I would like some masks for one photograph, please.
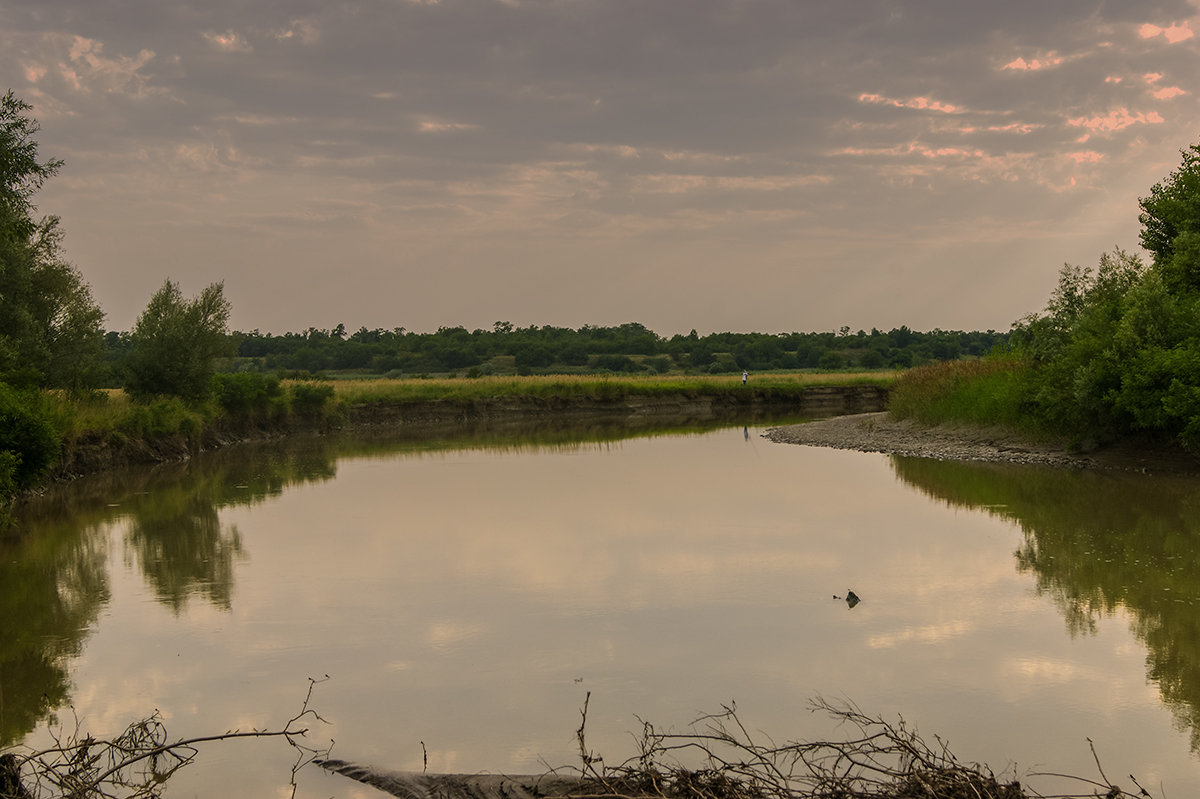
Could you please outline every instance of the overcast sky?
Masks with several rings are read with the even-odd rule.
[[[41,123],[41,154],[67,163],[37,197],[40,212],[62,216],[68,257],[90,283],[112,329],[128,329],[165,279],[177,280],[187,296],[223,280],[235,329],[280,332],[317,327],[490,328],[495,321],[574,327],[639,321],[659,333],[824,331],[840,328],[998,329],[1044,306],[1063,262],[1093,266],[1105,250],[1138,248],[1137,200],[1180,163],[1179,151],[1200,136],[1200,10],[1184,0],[852,0],[0,0],[0,74]]]

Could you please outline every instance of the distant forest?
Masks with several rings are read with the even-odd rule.
[[[886,332],[878,330],[852,332],[847,326],[835,333],[724,333],[675,335],[666,339],[638,322],[612,326],[584,326],[578,329],[548,326],[517,327],[508,322],[497,322],[489,330],[447,326],[431,333],[362,328],[350,334],[341,323],[331,330],[312,328],[300,333],[266,334],[255,331],[228,334],[228,361],[218,362],[218,370],[311,375],[357,374],[393,377],[456,374],[467,376],[558,373],[723,373],[753,371],[815,369],[824,370],[905,368],[929,363],[977,357],[1007,346],[1008,333],[947,331],[918,332],[903,326]],[[130,333],[108,332],[105,338],[108,362],[121,364],[131,345]]]

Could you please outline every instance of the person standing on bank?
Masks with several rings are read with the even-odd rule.
[[[748,371],[744,370],[742,376],[742,385],[746,385],[748,378]]]

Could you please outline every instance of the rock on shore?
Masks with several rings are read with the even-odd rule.
[[[1029,441],[1000,428],[952,425],[922,426],[910,420],[895,420],[886,412],[842,416],[768,429],[763,436],[775,442],[817,446],[938,459],[1051,465],[1059,467],[1127,470],[1151,473],[1200,473],[1200,460],[1174,446],[1136,442],[1079,453],[1068,450],[1064,443]]]

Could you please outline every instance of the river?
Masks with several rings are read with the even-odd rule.
[[[635,754],[642,720],[682,732],[700,716],[732,705],[749,731],[777,741],[830,738],[836,724],[810,706],[820,696],[941,737],[961,760],[985,762],[998,772],[1054,771],[1099,778],[1093,753],[1118,784],[1130,773],[1157,796],[1200,795],[1200,607],[1200,499],[1192,480],[1023,466],[951,463],[770,443],[756,425],[621,436],[620,432],[564,431],[447,440],[323,438],[229,449],[179,464],[109,473],[62,487],[28,508],[0,541],[0,744],[44,745],[54,730],[109,735],[157,709],[173,737],[282,726],[299,707],[314,677],[309,740],[342,758],[400,770],[532,773],[579,763],[576,733],[587,701],[587,747],[613,765]],[[293,752],[280,740],[207,744],[193,765],[173,777],[166,796],[286,797]],[[309,766],[299,772],[297,796],[378,797],[375,790]],[[842,599],[850,588],[862,599],[853,607]]]

